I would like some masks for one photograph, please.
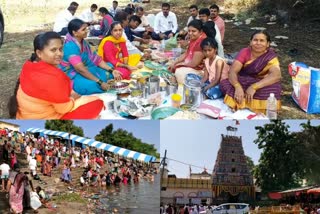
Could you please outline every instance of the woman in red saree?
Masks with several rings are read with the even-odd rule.
[[[34,53],[29,61],[24,64],[15,90],[15,95],[12,96],[9,103],[9,113],[12,118],[16,117],[18,119],[92,119],[97,118],[104,106],[103,101],[94,96],[88,96],[84,97],[77,94],[72,90],[71,82],[67,75],[57,67],[61,61],[63,53],[62,50],[62,41],[60,35],[54,32],[47,32],[36,36],[34,43]]]
[[[202,72],[204,55],[200,46],[201,42],[208,36],[203,32],[203,25],[201,21],[199,20],[192,20],[188,25],[188,34],[190,38],[190,42],[187,51],[178,58],[169,66],[169,71],[174,72],[178,83],[183,84],[185,80],[185,76],[189,73],[193,73],[202,76]]]
[[[250,46],[241,50],[235,60],[230,69],[229,75],[229,79],[222,80],[220,83],[220,89],[225,95],[224,102],[230,107],[235,110],[239,109],[248,108],[256,112],[266,113],[265,112],[267,105],[267,100],[271,92],[274,93],[278,103],[278,110],[281,106],[280,100],[281,92],[281,73],[278,59],[276,54],[270,47],[270,37],[268,33],[264,31],[256,31],[251,37]]]
[[[11,158],[10,167],[12,168],[15,166],[13,165],[17,163],[17,158],[15,153],[13,149],[10,154],[10,160]]]

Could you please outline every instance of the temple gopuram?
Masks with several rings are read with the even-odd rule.
[[[237,128],[229,126],[227,128],[227,135],[221,135],[222,137],[214,168],[212,175],[212,184],[214,199],[217,203],[230,202],[247,202],[255,199],[255,189],[252,175],[247,164],[242,144],[242,138],[235,135],[237,131]]]

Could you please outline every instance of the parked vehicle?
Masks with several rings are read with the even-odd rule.
[[[225,203],[227,204],[222,204],[214,208],[212,212],[214,214],[242,214],[249,213],[249,204],[241,203]]]
[[[0,10],[0,48],[3,42],[4,34],[4,18],[3,14],[1,10],[1,7]]]

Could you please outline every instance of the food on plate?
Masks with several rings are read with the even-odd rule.
[[[143,94],[142,90],[136,89],[131,91],[131,96],[133,97],[137,97],[142,96],[142,92]]]
[[[196,120],[200,119],[200,115],[198,113],[190,111],[179,111],[177,112],[171,116],[170,116],[165,119],[172,120]]]
[[[114,89],[118,90],[119,88],[119,90],[128,88],[129,84],[130,83],[124,82],[114,82],[113,86],[111,87]]]
[[[162,102],[162,97],[160,92],[158,93],[156,93],[149,96],[148,101],[149,104],[156,104],[154,105],[159,106]]]
[[[193,106],[194,105],[188,104],[182,104],[181,106],[180,104],[180,109],[184,111],[190,110]]]

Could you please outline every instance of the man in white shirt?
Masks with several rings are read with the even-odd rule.
[[[0,172],[2,184],[2,190],[0,191],[6,191],[6,184],[9,177],[9,174],[10,166],[6,163],[5,162],[1,164],[0,167]]]
[[[11,141],[13,133],[11,132],[13,131],[9,131],[8,135],[6,136],[8,136],[8,140]]]
[[[29,168],[31,172],[31,175],[34,176],[37,174],[36,171],[37,166],[37,162],[35,158],[36,157],[32,157],[29,162]]]
[[[154,32],[152,33],[152,37],[154,40],[158,40],[167,39],[173,37],[176,32],[177,32],[178,28],[177,19],[176,15],[172,12],[170,10],[170,5],[167,3],[163,3],[162,6],[162,12],[160,12],[156,15],[155,19],[154,28]]]
[[[78,8],[74,6],[70,6],[65,10],[60,12],[56,17],[54,25],[53,30],[61,35],[65,35],[69,32],[68,31],[67,27],[69,23],[73,18],[74,20],[74,15],[77,9]]]
[[[91,7],[83,11],[79,17],[79,19],[83,20],[85,22],[90,24],[94,24],[96,23],[94,19],[94,13],[97,9],[99,7],[95,4],[92,4]]]
[[[113,5],[110,9],[109,11],[112,16],[115,17],[115,14],[120,11],[122,10],[118,7],[118,1],[113,1]]]

